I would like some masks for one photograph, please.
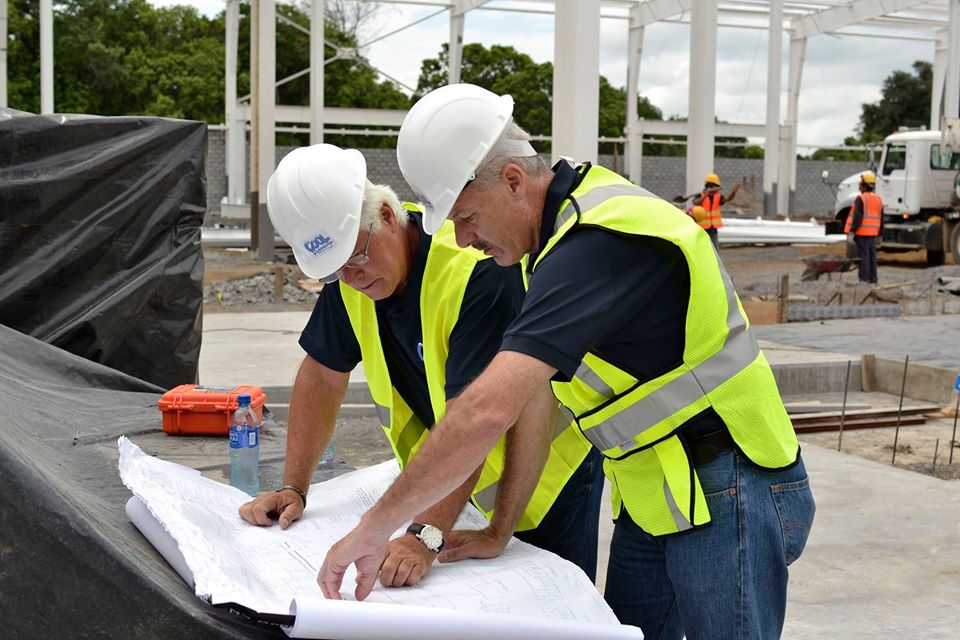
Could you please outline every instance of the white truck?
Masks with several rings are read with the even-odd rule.
[[[877,176],[877,193],[884,199],[883,232],[879,249],[890,253],[925,249],[928,266],[943,265],[946,253],[951,252],[955,263],[960,264],[960,121],[954,121],[946,128],[945,135],[938,131],[902,131],[888,136],[884,141],[879,167],[874,170]],[[840,233],[859,190],[859,173],[848,177],[839,184],[833,222],[828,225],[828,232]],[[855,257],[855,246],[852,242],[848,244],[848,256]]]

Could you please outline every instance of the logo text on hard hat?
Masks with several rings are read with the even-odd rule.
[[[306,250],[315,256],[323,253],[332,248],[336,244],[331,238],[320,233],[319,233],[311,239],[304,242],[303,245]]]

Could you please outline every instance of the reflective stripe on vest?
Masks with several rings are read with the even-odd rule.
[[[614,233],[657,237],[671,242],[681,250],[690,270],[691,286],[682,365],[651,380],[641,381],[592,353],[587,353],[570,383],[552,383],[559,400],[572,410],[583,433],[608,459],[605,469],[612,484],[615,515],[624,503],[636,523],[651,535],[667,535],[706,524],[711,518],[701,486],[677,431],[687,420],[712,407],[723,420],[739,448],[756,464],[772,469],[795,463],[798,444],[769,367],[753,337],[731,281],[708,238],[696,232],[694,223],[680,211],[603,168],[591,168],[559,214],[553,235],[534,265],[534,278],[537,265],[575,225],[608,229]]]
[[[430,401],[437,422],[443,417],[446,408],[445,369],[449,348],[449,338],[459,318],[460,308],[467,285],[477,262],[488,258],[474,250],[462,250],[455,246],[453,223],[446,222],[432,239],[420,294],[420,310],[423,329],[423,355]],[[368,383],[381,425],[390,442],[401,468],[406,466],[428,437],[429,431],[418,419],[392,384],[380,340],[375,305],[371,299],[341,282],[340,287],[345,308],[360,346]],[[562,425],[558,424],[544,472],[518,526],[521,531],[536,527],[549,510],[557,496],[588,453],[590,448],[568,411]],[[501,438],[487,457],[473,493],[473,501],[489,519],[493,516],[499,484],[505,461],[505,439]]]
[[[720,210],[722,195],[718,192],[712,196],[705,194],[707,193],[702,191],[700,195],[702,199],[701,204],[705,211],[705,216],[698,224],[705,229],[716,228],[718,229],[723,227],[722,218]]]
[[[861,201],[862,207],[862,216],[860,225],[854,233],[858,236],[879,236],[881,224],[883,205],[880,196],[872,192],[862,192],[856,197]],[[849,233],[852,226],[853,218],[853,210],[852,207],[845,223],[844,233]]]

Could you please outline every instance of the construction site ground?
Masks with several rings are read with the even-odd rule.
[[[920,425],[889,427],[844,431],[839,453],[837,431],[802,434],[800,439],[818,506],[817,519],[805,555],[793,567],[784,638],[955,638],[960,609],[960,476],[960,448],[953,448],[953,464],[949,464],[953,422],[952,404],[942,416]],[[257,264],[241,253],[208,250],[203,346],[201,351],[200,381],[207,384],[253,383],[269,388],[278,418],[284,419],[286,397],[304,353],[296,343],[316,295],[296,285],[302,277],[295,265],[281,266],[285,291],[304,298],[275,303],[272,297],[258,294],[276,288],[275,264]],[[937,315],[758,325],[754,327],[772,364],[807,365],[815,378],[819,362],[853,361],[869,353],[960,370],[960,314]],[[836,247],[724,247],[721,253],[742,298],[776,293],[776,283],[783,272],[799,278],[804,266],[799,257],[809,252],[843,251]],[[333,439],[339,458],[352,467],[362,467],[391,458],[392,452],[376,420],[357,397],[348,397]],[[928,269],[919,258],[906,255],[880,262],[880,283],[916,281],[917,295],[931,297],[920,283],[932,281],[937,273],[959,275],[956,265]],[[851,407],[898,408],[898,394],[850,392],[846,401]],[[843,393],[793,393],[784,399],[790,403],[843,404]],[[600,575],[598,582],[602,586],[612,525],[606,503],[601,514]],[[352,374],[351,393],[366,386],[362,367]],[[830,281],[803,283],[804,296]],[[896,466],[891,465],[894,437],[897,441]],[[857,276],[847,273],[840,280],[851,285]],[[908,397],[904,406],[921,403]]]

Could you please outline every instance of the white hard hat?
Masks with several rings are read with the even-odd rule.
[[[269,216],[280,235],[290,246],[301,269],[309,277],[324,278],[338,271],[349,258],[353,251],[359,231],[361,211],[366,181],[366,163],[361,153],[353,149],[342,149],[328,143],[296,148],[282,159],[268,182],[267,191],[267,205]]]
[[[467,84],[455,84],[441,87],[429,92],[410,109],[400,128],[397,146],[398,163],[402,174],[424,207],[423,227],[426,232],[432,234],[439,230],[459,195],[511,122],[513,99],[510,95],[500,96],[478,86]]]

